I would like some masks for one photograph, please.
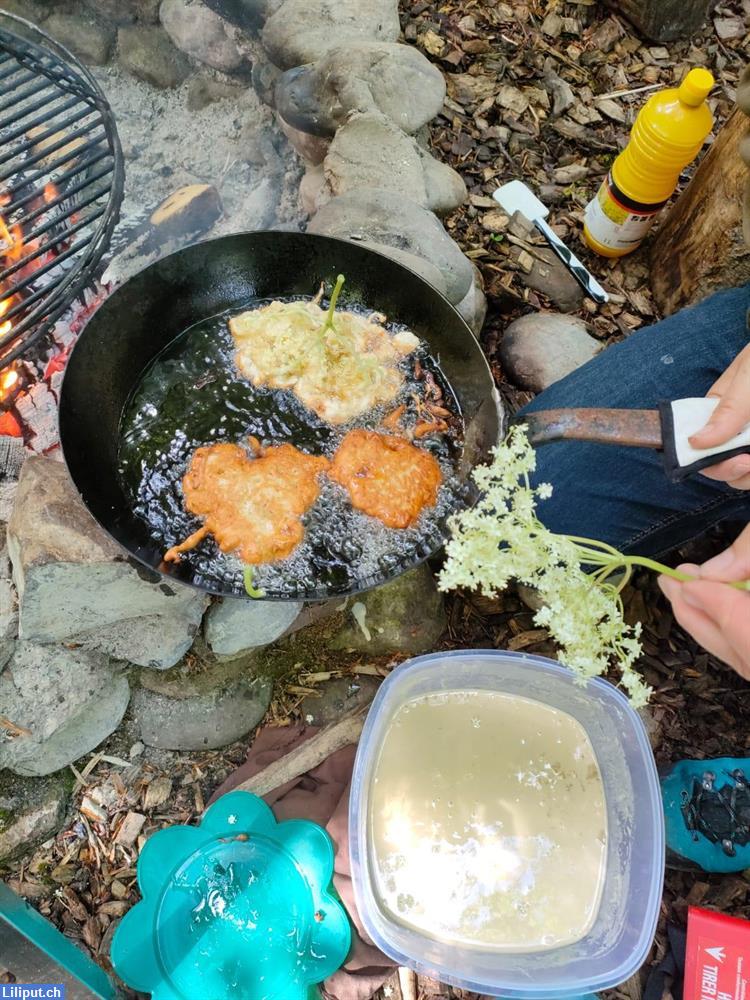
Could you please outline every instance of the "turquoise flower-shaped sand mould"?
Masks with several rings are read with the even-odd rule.
[[[269,807],[254,795],[239,791],[222,796],[205,814],[199,827],[175,826],[155,833],[145,844],[136,869],[143,899],[125,915],[112,941],[111,958],[116,972],[130,987],[150,994],[157,1000],[308,1000],[312,987],[337,970],[345,961],[352,938],[345,909],[330,890],[334,861],[333,843],[322,828],[304,819],[277,823]]]

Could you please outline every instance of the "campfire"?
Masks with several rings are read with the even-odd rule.
[[[90,303],[97,266],[116,222],[123,184],[121,156],[110,110],[93,77],[42,31],[4,13],[0,17],[0,75],[3,97],[0,107],[0,435],[20,437],[36,451],[46,451],[54,445],[55,413],[45,403],[55,403],[56,383],[75,332],[77,314]],[[73,307],[61,331],[54,324]]]

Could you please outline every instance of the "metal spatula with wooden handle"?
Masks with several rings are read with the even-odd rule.
[[[704,468],[740,454],[750,454],[750,424],[728,441],[718,447],[698,449],[691,446],[689,438],[705,426],[719,402],[717,398],[701,397],[684,399],[663,403],[655,410],[633,409],[580,408],[541,410],[524,414],[516,419],[526,425],[529,440],[534,446],[562,440],[577,440],[631,447],[644,447],[663,451],[666,474],[675,483]]]
[[[545,221],[550,211],[545,206],[523,182],[517,180],[505,184],[494,192],[493,197],[509,215],[519,212],[531,221],[547,240],[551,248],[588,295],[598,303],[607,303],[608,294],[577,257],[559,238]]]

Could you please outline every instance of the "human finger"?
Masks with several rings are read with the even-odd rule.
[[[744,349],[732,365],[733,372],[731,382],[723,387],[719,403],[704,428],[690,437],[690,443],[697,448],[714,447],[724,443],[743,429],[750,421],[750,351]]]

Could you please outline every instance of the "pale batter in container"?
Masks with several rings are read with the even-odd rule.
[[[585,730],[572,716],[531,699],[482,689],[433,694],[412,700],[398,710],[387,733],[375,769],[368,824],[372,845],[373,882],[384,907],[395,920],[442,942],[514,952],[541,951],[568,945],[582,939],[591,930],[598,912],[604,878],[607,834],[604,789],[594,752]]]

